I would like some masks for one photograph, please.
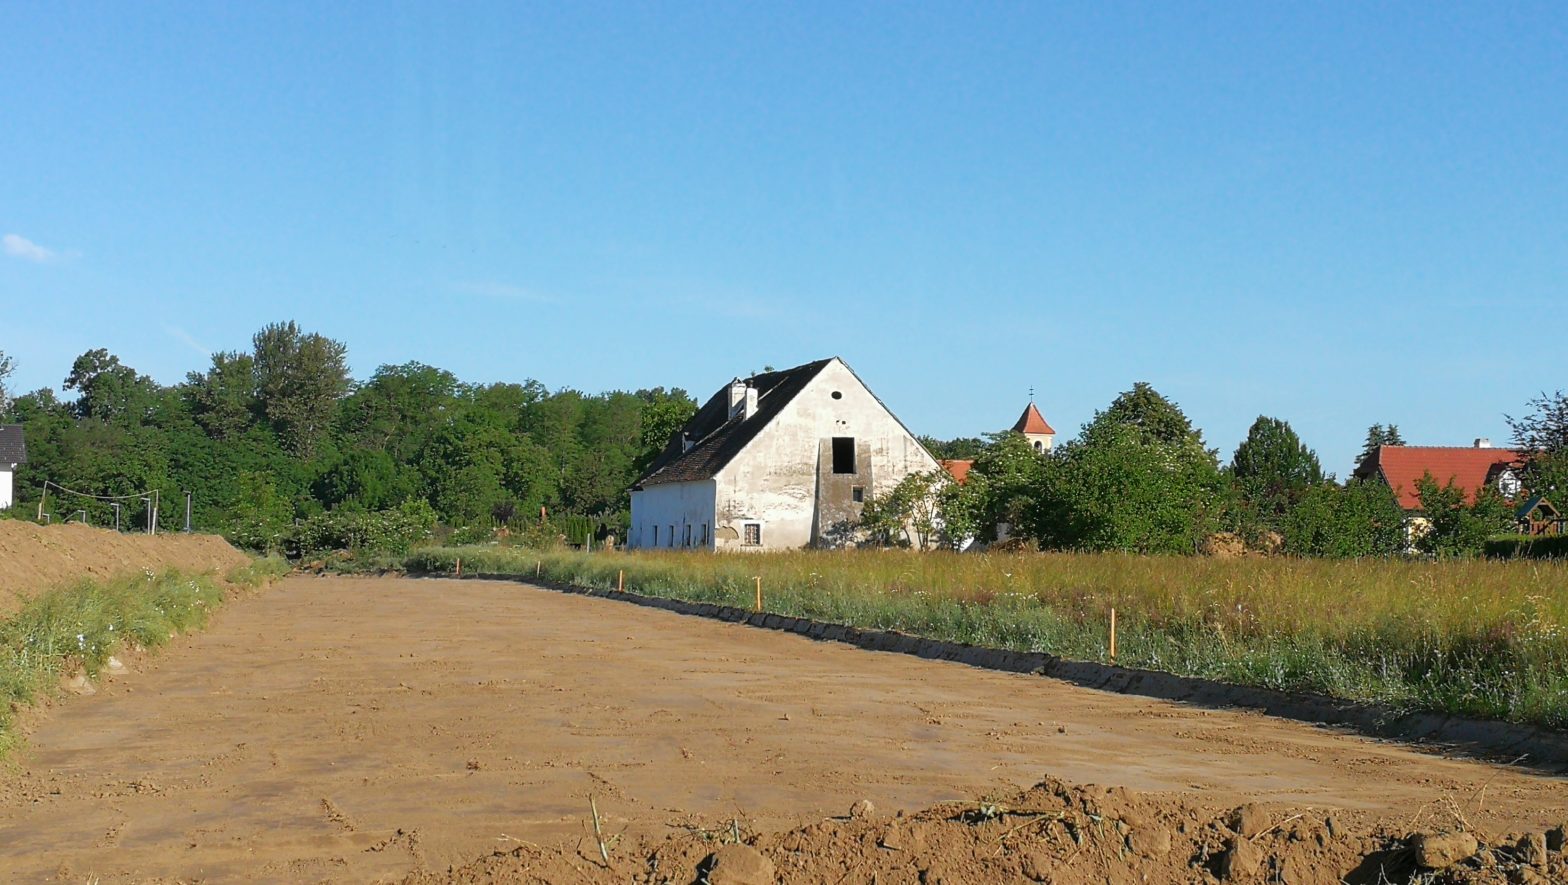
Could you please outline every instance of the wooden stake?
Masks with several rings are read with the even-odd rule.
[[[459,556],[456,560],[456,576],[460,578],[462,573],[461,566],[461,559]]]
[[[542,573],[542,561],[536,560],[536,580],[540,577]]]
[[[1110,622],[1109,651],[1110,661],[1114,664],[1116,657],[1116,611],[1113,606],[1110,610]]]
[[[761,576],[755,578],[756,585],[755,598],[755,611],[759,612],[763,611],[763,601]]]
[[[618,577],[617,592],[624,592],[624,570],[619,570]]]
[[[598,814],[594,798],[590,793],[590,804],[592,815],[593,829],[600,852],[601,858],[605,866],[608,867],[609,863],[608,851],[603,838],[599,814]]]

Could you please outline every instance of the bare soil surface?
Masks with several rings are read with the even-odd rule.
[[[111,578],[148,569],[160,570],[171,568],[197,573],[212,571],[224,572],[247,562],[248,558],[218,535],[163,533],[154,536],[118,532],[79,524],[43,526],[16,520],[0,520],[0,619],[14,614],[27,598],[42,591],[85,578]]]
[[[1559,852],[1534,865],[1532,841],[1568,819],[1568,782],[1506,767],[1445,758],[1276,719],[1091,691],[1041,677],[990,672],[504,582],[296,577],[221,609],[210,627],[110,680],[98,694],[56,706],[0,779],[0,880],[381,879],[692,881],[722,842],[739,834],[759,857],[731,857],[708,874],[709,882],[771,880],[747,865],[760,860],[786,881],[1142,881],[1236,880],[1335,881],[1368,864],[1413,863],[1406,834],[1466,829],[1497,849],[1488,868],[1469,851],[1472,881],[1564,873]],[[597,806],[611,867],[603,868],[588,796]],[[1233,821],[1233,808],[1259,802],[1251,825]],[[864,798],[875,807],[849,820],[850,805]]]

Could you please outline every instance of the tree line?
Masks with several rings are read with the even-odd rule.
[[[382,366],[361,383],[349,377],[346,344],[286,322],[268,325],[253,336],[251,349],[213,354],[210,366],[169,387],[156,383],[103,348],[76,357],[62,384],[75,398],[62,402],[49,387],[12,397],[3,392],[10,361],[0,357],[0,420],[25,425],[29,461],[18,471],[16,516],[34,516],[46,482],[102,497],[159,491],[165,527],[183,518],[183,493],[191,492],[195,529],[220,532],[253,549],[283,546],[306,525],[307,539],[325,545],[346,535],[415,532],[435,524],[488,531],[497,526],[537,525],[543,512],[554,524],[620,525],[627,521],[629,485],[697,407],[684,390],[658,388],[590,394],[567,388],[552,391],[539,382],[466,384],[446,370],[418,363]],[[59,520],[81,510],[97,525],[113,521],[109,504],[52,490],[49,508]],[[126,507],[124,521],[138,528],[145,519],[141,507]],[[383,514],[384,521],[366,520],[359,514]]]
[[[628,523],[629,487],[698,407],[685,390],[658,388],[590,394],[568,388],[551,391],[539,382],[472,384],[425,364],[383,365],[363,382],[349,377],[346,344],[283,322],[258,330],[249,350],[215,353],[209,366],[172,386],[159,385],[101,347],[78,356],[62,382],[75,399],[61,401],[49,387],[13,397],[5,385],[14,363],[0,352],[0,421],[25,424],[30,461],[18,471],[16,516],[34,516],[47,482],[100,497],[158,492],[165,526],[180,521],[184,491],[192,495],[194,529],[219,532],[250,548],[398,545],[440,524],[482,538],[498,527],[617,531]],[[1286,421],[1261,415],[1226,463],[1178,406],[1141,382],[1094,415],[1075,438],[1042,455],[1017,433],[924,442],[936,457],[974,459],[965,486],[920,474],[868,502],[862,526],[876,541],[924,546],[933,540],[996,539],[1000,530],[1046,549],[1192,553],[1223,532],[1254,549],[1308,556],[1349,557],[1392,554],[1406,549],[1405,513],[1382,481],[1335,480]],[[1418,491],[1432,530],[1416,541],[1431,554],[1466,554],[1511,524],[1511,509],[1492,491],[1468,502],[1462,490],[1425,480]],[[1506,416],[1521,452],[1524,487],[1550,495],[1568,487],[1568,399],[1561,391],[1533,399],[1522,417]],[[115,518],[109,503],[55,491],[47,509],[59,520],[79,511],[99,525]],[[1362,459],[1382,445],[1405,444],[1396,426],[1374,425],[1368,432]],[[120,514],[131,527],[144,527],[145,509],[127,505]]]
[[[1412,547],[1432,555],[1470,555],[1480,552],[1488,538],[1514,529],[1513,507],[1492,487],[1470,499],[1462,489],[1424,476],[1416,489],[1429,530],[1407,534],[1406,514],[1387,484],[1377,478],[1339,480],[1323,471],[1319,459],[1285,420],[1261,415],[1226,463],[1174,403],[1140,382],[1093,417],[1072,440],[1042,455],[1018,432],[926,444],[937,457],[974,459],[964,486],[938,476],[914,476],[867,508],[865,526],[885,542],[923,546],[925,542],[994,541],[1002,531],[1026,544],[1051,549],[1193,554],[1223,535],[1254,551],[1341,558],[1398,554]],[[1568,398],[1560,392],[1532,400],[1525,418],[1507,417],[1522,456],[1518,469],[1526,489],[1550,495],[1568,486]],[[1405,445],[1396,425],[1370,427],[1358,463],[1384,445]]]

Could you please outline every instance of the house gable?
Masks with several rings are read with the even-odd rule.
[[[1408,511],[1420,511],[1419,481],[1429,472],[1439,485],[1453,484],[1464,491],[1466,504],[1473,503],[1480,489],[1513,476],[1513,469],[1520,459],[1518,453],[1511,450],[1475,447],[1382,446],[1356,469],[1354,476],[1364,479],[1376,476],[1384,481],[1394,492],[1402,508]]]

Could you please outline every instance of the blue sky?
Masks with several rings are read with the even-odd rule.
[[[529,379],[587,390],[681,385],[701,398],[735,374],[841,354],[914,430],[950,438],[1009,426],[1034,388],[1045,415],[1066,436],[1139,379],[1178,401],[1226,457],[1259,413],[1286,419],[1343,476],[1369,423],[1397,422],[1411,443],[1466,444],[1477,435],[1506,440],[1503,412],[1520,412],[1535,392],[1566,386],[1560,350],[1568,309],[1568,12],[1559,4],[480,4],[90,4],[8,3],[0,71],[0,348],[19,363],[14,388],[58,385],[76,354],[101,346],[166,384],[206,365],[210,350],[243,349],[261,325],[285,318],[347,342],[356,377],[387,363],[422,360],[474,381]]]

